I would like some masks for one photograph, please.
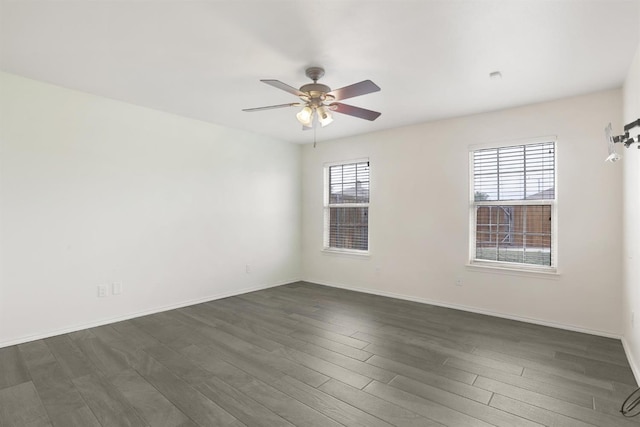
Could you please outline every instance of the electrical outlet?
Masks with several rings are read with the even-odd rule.
[[[107,286],[105,285],[98,285],[97,288],[97,296],[100,298],[107,297]]]
[[[463,284],[463,283],[462,279],[459,278],[455,280],[455,285],[458,286],[462,286]]]
[[[248,275],[251,271],[251,266],[248,264],[246,264],[245,269],[245,270]]]
[[[118,295],[122,294],[123,290],[123,286],[122,282],[113,282],[111,285],[113,295]]]

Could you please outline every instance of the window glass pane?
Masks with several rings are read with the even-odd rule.
[[[343,207],[335,208],[329,208],[329,247],[336,248],[363,250],[368,250],[368,207]]]
[[[348,164],[331,166],[329,169],[329,204],[355,203],[369,203],[369,163],[366,162]]]
[[[555,199],[555,146],[553,142],[478,150],[473,153],[473,168],[475,200],[492,200],[499,201],[537,199]]]
[[[337,203],[341,203],[342,197],[342,184],[334,184],[330,186],[329,204],[330,203],[332,204]]]
[[[552,218],[550,205],[492,205],[492,206],[476,206],[476,259],[519,263],[535,265],[551,266],[551,244]]]

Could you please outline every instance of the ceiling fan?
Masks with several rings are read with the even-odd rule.
[[[313,80],[313,83],[306,84],[297,89],[280,81],[267,79],[261,81],[272,86],[298,96],[302,102],[289,103],[255,108],[243,109],[242,111],[250,112],[289,107],[303,107],[296,115],[299,122],[303,125],[303,129],[312,129],[316,119],[323,127],[334,121],[331,112],[345,114],[371,121],[379,117],[382,113],[345,104],[338,101],[380,91],[378,86],[370,80],[365,80],[333,91],[329,86],[316,82],[326,73],[322,67],[308,67],[306,71],[306,76]]]

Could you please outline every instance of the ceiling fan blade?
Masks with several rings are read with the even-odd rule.
[[[264,80],[260,80],[263,82],[267,84],[272,86],[290,93],[294,95],[299,96],[305,95],[304,93],[297,89],[280,81],[276,80],[273,80],[268,79]]]
[[[336,102],[329,105],[330,109],[338,113],[349,115],[363,119],[367,120],[372,121],[378,118],[382,113],[370,110],[341,103]]]
[[[300,103],[289,103],[287,104],[283,104],[268,106],[254,108],[244,109],[241,111],[250,112],[261,111],[266,110],[282,108],[298,106],[303,105]]]
[[[382,90],[377,85],[370,80],[367,80],[334,90],[327,94],[335,97],[335,100],[342,100],[358,96],[364,95],[369,93],[376,92]]]

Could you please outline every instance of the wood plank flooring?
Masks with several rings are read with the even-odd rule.
[[[622,400],[637,387],[620,341],[443,308],[299,282],[283,286],[0,349],[0,427],[25,426],[148,426],[152,427],[197,426],[352,426],[371,427],[394,426],[556,426],[640,426],[640,418],[625,418],[618,412]]]

